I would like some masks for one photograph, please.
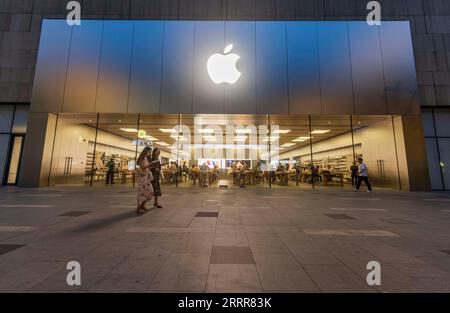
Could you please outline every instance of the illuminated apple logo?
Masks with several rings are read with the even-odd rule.
[[[236,65],[241,56],[233,53],[230,53],[233,48],[233,44],[229,44],[224,50],[223,54],[218,53],[213,55],[208,59],[207,66],[208,73],[210,77],[215,84],[219,84],[224,83],[233,84],[237,82],[241,76],[241,72],[237,71]]]

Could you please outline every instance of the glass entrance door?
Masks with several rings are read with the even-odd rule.
[[[19,171],[21,156],[22,149],[23,145],[24,137],[23,135],[14,136],[13,134],[11,141],[11,147],[8,165],[7,179],[6,184],[13,185],[17,184],[18,171]]]

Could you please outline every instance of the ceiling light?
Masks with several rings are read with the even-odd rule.
[[[179,136],[171,136],[171,138],[172,138],[179,141],[187,141],[187,139],[185,137],[181,136],[177,137]]]
[[[285,144],[284,144],[280,147],[286,147],[287,148],[295,145],[295,143],[287,143]]]
[[[253,131],[250,129],[236,129],[236,133],[239,134],[249,134]]]
[[[162,146],[168,146],[170,145],[164,142],[156,142],[157,145]]]
[[[140,138],[149,140],[153,141],[157,141],[158,139],[154,137],[153,137],[150,135],[143,135],[145,136],[140,136]]]
[[[212,129],[208,129],[206,128],[204,129],[198,129],[198,132],[202,133],[206,133],[210,134],[216,132]]]
[[[284,130],[279,129],[277,130],[276,130],[272,133],[277,134],[286,134],[290,132],[292,130],[286,130],[288,129]]]
[[[132,132],[137,133],[138,131],[138,130],[133,128],[121,128],[119,129],[125,132],[134,133]]]
[[[174,129],[159,129],[161,132],[166,133],[175,133],[178,132]]]
[[[264,142],[266,142],[270,140],[271,142],[273,141],[275,141],[281,138],[278,136],[271,136],[266,138],[265,137]]]
[[[312,133],[310,134],[325,134],[331,131],[329,130],[315,130],[310,132]]]
[[[309,137],[303,136],[297,138],[291,141],[296,142],[302,142],[310,139],[314,137],[311,137],[307,136]]]

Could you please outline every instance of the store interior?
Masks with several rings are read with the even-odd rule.
[[[121,185],[134,186],[138,166],[135,161],[144,147],[148,145],[161,149],[162,184],[190,188],[288,188],[352,188],[351,167],[357,158],[363,158],[368,168],[371,182],[375,187],[399,189],[399,172],[393,116],[259,115],[127,114],[59,114],[52,151],[50,179],[50,185],[88,185],[92,186]]]

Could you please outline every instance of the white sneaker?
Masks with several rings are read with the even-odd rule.
[[[371,190],[367,190],[367,192],[371,193],[373,191]]]

